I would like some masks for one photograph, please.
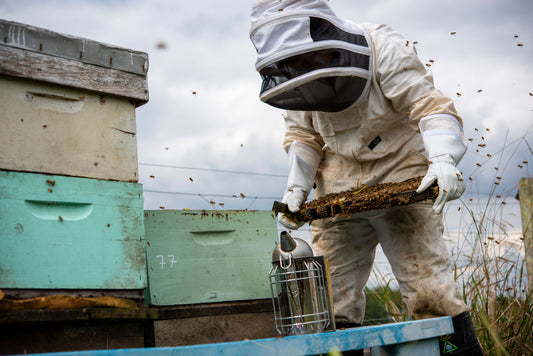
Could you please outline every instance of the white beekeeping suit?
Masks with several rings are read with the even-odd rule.
[[[420,61],[412,44],[386,25],[358,24],[337,18],[325,0],[262,0],[253,5],[250,37],[258,53],[256,67],[263,81],[259,98],[267,104],[287,110],[285,115],[286,129],[284,146],[289,158],[289,176],[283,199],[291,211],[297,212],[316,182],[315,198],[332,193],[390,182],[398,182],[418,176],[425,176],[418,190],[422,191],[438,180],[439,195],[434,204],[427,202],[341,217],[318,220],[312,223],[313,246],[317,253],[325,255],[330,263],[335,317],[338,323],[362,324],[364,316],[365,299],[363,291],[371,270],[376,246],[380,243],[392,267],[410,314],[416,319],[450,315],[455,318],[454,324],[468,315],[465,328],[472,329],[467,310],[450,268],[449,254],[444,243],[441,213],[445,202],[459,197],[466,187],[456,166],[466,151],[462,129],[462,120],[457,113],[452,100],[434,87],[432,75]],[[290,229],[297,229],[302,223],[290,220],[280,213],[278,221]],[[447,340],[462,352],[470,347],[455,341],[460,347]],[[474,333],[472,349],[481,352]]]

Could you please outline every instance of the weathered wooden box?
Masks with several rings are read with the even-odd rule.
[[[135,108],[148,100],[147,78],[148,58],[145,53],[114,47],[86,39],[69,36],[23,24],[0,20],[0,79],[0,169],[55,174],[132,182],[138,182],[137,148]]]
[[[271,211],[187,211],[163,210],[161,211],[145,211],[145,229],[147,244],[147,259],[149,282],[149,291],[151,304],[160,306],[271,298],[268,276],[271,265],[271,254],[278,240],[275,216]]]
[[[142,188],[141,184],[92,179],[16,172],[0,170],[0,289],[104,289],[137,290],[146,288],[147,284],[143,214]]]

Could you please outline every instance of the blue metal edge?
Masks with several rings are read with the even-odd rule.
[[[437,337],[443,335],[454,333],[451,317],[436,318],[348,329],[324,333],[242,341],[174,347],[105,350],[71,352],[49,353],[41,355],[56,356],[182,356],[188,355],[203,356],[222,356],[229,355],[234,356],[255,355],[259,356],[274,355],[310,355],[322,353],[327,353],[332,350],[345,351],[404,343]]]

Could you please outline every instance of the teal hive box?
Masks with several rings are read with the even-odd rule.
[[[143,213],[142,188],[140,184],[71,177],[4,171],[0,170],[0,289],[143,289],[147,286]]]
[[[174,305],[271,298],[268,276],[271,265],[271,254],[278,240],[277,233],[277,226],[274,214],[269,211],[191,211],[163,210],[159,211],[145,211],[145,228],[147,244],[147,257],[150,301],[152,305]]]

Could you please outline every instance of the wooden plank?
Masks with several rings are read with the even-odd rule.
[[[38,323],[67,322],[97,320],[150,320],[157,319],[158,312],[156,309],[142,308],[130,309],[108,308],[83,308],[81,309],[53,310],[0,310],[0,324],[29,324]]]
[[[54,323],[0,326],[0,355],[27,354],[58,352],[83,352],[83,350],[118,349],[141,348],[149,346],[145,342],[147,324],[143,321],[126,321],[122,322],[104,321],[92,322]]]
[[[172,347],[203,344],[240,341],[247,339],[250,340],[279,337],[280,335],[276,330],[273,312],[261,313],[253,312],[255,313],[242,313],[208,316],[181,319],[157,320],[153,321],[154,327],[155,345],[158,347]]]
[[[273,312],[272,299],[264,299],[262,300],[257,300],[201,304],[185,305],[162,307],[157,307],[158,316],[158,320],[193,318],[208,316],[212,316],[232,314],[257,313]]]
[[[190,355],[201,356],[228,355],[236,356],[253,355],[261,356],[274,355],[314,355],[328,352],[334,349],[341,351],[355,350],[390,345],[397,345],[396,352],[401,354],[401,347],[409,347],[411,354],[433,355],[425,349],[417,349],[416,344],[425,346],[425,343],[417,343],[421,340],[433,339],[433,354],[438,355],[438,336],[454,333],[451,317],[438,318],[374,326],[356,328],[324,333],[293,336],[278,338],[258,339],[224,343],[174,347],[143,349],[102,350],[85,352],[82,356],[182,356]],[[81,356],[81,353],[73,352],[72,353],[52,354],[46,356]]]
[[[521,212],[522,228],[524,240],[526,259],[526,264],[528,276],[533,276],[533,182],[533,178],[522,178],[519,182],[519,196]],[[533,277],[529,277],[528,280],[528,287],[530,295],[533,293]]]
[[[0,35],[3,40],[1,44],[6,46],[19,48],[30,51],[73,60],[96,65],[102,67],[111,68],[122,71],[138,74],[145,76],[148,70],[148,56],[146,53],[103,43],[84,38],[59,33],[25,24],[0,19]]]
[[[166,307],[159,307],[128,309],[108,308],[89,308],[62,310],[0,310],[0,324],[19,323],[48,322],[111,319],[115,320],[124,319],[138,319],[165,320],[195,318],[237,314],[269,313],[272,314],[273,308],[271,299],[229,302],[191,305],[185,305]]]
[[[110,94],[131,99],[139,106],[147,102],[149,98],[148,93],[148,86],[146,76],[139,75],[67,59],[29,51],[22,49],[0,45],[0,75],[17,77],[32,80],[42,81],[59,85],[83,89],[99,93]]]

